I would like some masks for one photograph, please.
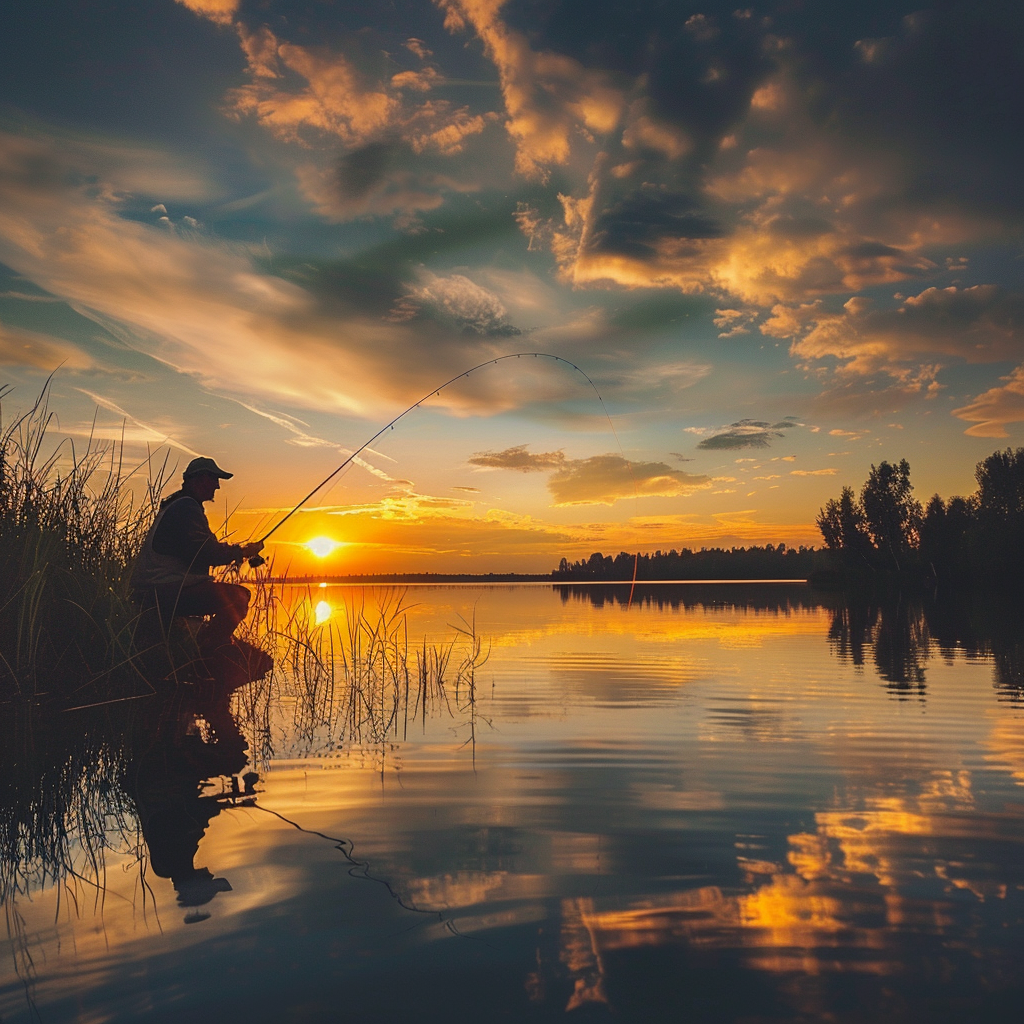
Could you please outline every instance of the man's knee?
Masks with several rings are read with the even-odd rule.
[[[235,584],[227,584],[230,588],[227,594],[228,601],[227,602],[232,610],[238,615],[239,619],[244,618],[248,611],[251,597],[249,590],[242,586]]]

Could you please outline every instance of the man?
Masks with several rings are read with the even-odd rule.
[[[199,457],[192,460],[184,470],[182,488],[162,501],[158,514],[146,537],[132,573],[131,586],[144,607],[156,607],[163,625],[167,626],[175,616],[211,616],[202,638],[203,646],[211,650],[229,642],[236,627],[246,616],[250,598],[249,591],[243,586],[212,581],[209,568],[241,561],[257,554],[263,545],[258,541],[236,546],[218,541],[209,526],[202,504],[213,499],[222,479],[231,479],[233,474],[223,471],[212,458]]]

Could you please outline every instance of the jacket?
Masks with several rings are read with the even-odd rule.
[[[209,568],[242,560],[241,546],[219,542],[212,532],[201,504],[192,497],[180,493],[171,496],[163,504],[145,539],[132,571],[131,584],[134,591],[148,591],[155,587],[171,584],[186,586],[209,579]]]

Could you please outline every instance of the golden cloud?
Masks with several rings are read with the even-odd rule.
[[[1018,366],[1008,376],[1001,378],[1006,383],[990,389],[978,396],[968,404],[953,410],[953,415],[963,420],[975,424],[964,432],[970,436],[990,438],[1003,438],[1008,437],[1005,425],[1024,421],[1024,366]]]
[[[226,111],[235,118],[252,117],[280,140],[308,147],[322,137],[340,139],[346,146],[357,147],[386,139],[401,139],[417,154],[431,149],[447,156],[461,152],[466,138],[481,133],[497,114],[471,114],[467,107],[456,107],[444,100],[429,99],[413,104],[407,94],[425,94],[445,80],[433,66],[396,73],[386,83],[369,81],[344,54],[282,41],[265,25],[254,31],[240,22],[236,27],[247,62],[250,81],[226,94]],[[390,212],[372,208],[353,212]]]
[[[624,105],[624,98],[603,72],[589,71],[572,58],[551,52],[534,52],[525,35],[509,28],[497,15],[505,0],[434,0],[445,13],[445,26],[451,33],[472,28],[483,43],[485,51],[497,68],[507,116],[505,127],[516,146],[516,171],[527,176],[546,179],[548,168],[568,163],[572,138],[578,131],[606,133],[617,124]]]
[[[934,377],[939,367],[927,361],[938,356],[950,356],[970,362],[998,361],[1019,355],[1024,332],[1020,326],[1024,313],[1024,295],[989,284],[963,288],[930,288],[907,298],[896,309],[875,309],[871,300],[857,296],[847,301],[840,312],[829,312],[820,301],[794,306],[776,305],[760,329],[767,336],[791,339],[791,354],[805,360],[837,359],[846,373],[865,375],[883,371],[910,390],[935,389]]]
[[[563,451],[529,453],[527,445],[517,445],[498,452],[479,452],[468,460],[470,464],[483,469],[503,469],[521,472],[531,472],[546,471],[562,467],[567,463]]]
[[[231,24],[234,16],[240,5],[240,0],[175,0],[199,16],[204,17],[217,24],[226,25]]]
[[[607,454],[580,460],[569,460],[549,478],[548,486],[557,506],[596,504],[612,505],[617,500],[633,497],[670,497],[685,496],[711,486],[710,478],[673,469],[661,462],[632,462],[619,455]]]

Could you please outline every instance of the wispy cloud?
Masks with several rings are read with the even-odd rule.
[[[160,445],[164,444],[177,449],[193,457],[197,457],[201,454],[194,450],[170,434],[140,420],[108,398],[83,388],[77,388],[77,390],[92,400],[97,406],[115,414],[135,427],[135,431],[125,434],[125,439],[143,442],[150,442]],[[111,431],[110,436],[116,438],[121,435]]]

